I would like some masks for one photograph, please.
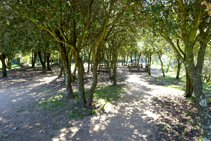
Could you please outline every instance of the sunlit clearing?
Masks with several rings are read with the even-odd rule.
[[[51,77],[45,77],[41,79],[39,79],[40,83],[40,85],[43,84],[51,82],[59,76],[53,76]]]
[[[139,81],[139,77],[136,75],[132,75],[126,80],[129,82],[138,82]]]
[[[161,116],[159,115],[158,115],[147,110],[148,111],[144,111],[145,114],[149,117],[151,117],[155,119],[156,120]]]
[[[66,129],[68,128],[64,128],[60,130],[61,134],[57,137],[52,138],[52,141],[62,141],[60,140],[64,141],[68,141],[66,139],[66,135],[71,132],[72,132],[70,137],[72,138],[78,131],[80,129],[76,127],[74,127],[70,128]]]
[[[114,106],[110,103],[105,101],[104,99],[101,99],[97,101],[99,102],[102,107],[103,105],[103,107],[105,111],[105,112],[109,112],[114,110]]]

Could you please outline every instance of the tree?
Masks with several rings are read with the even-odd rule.
[[[204,133],[204,140],[211,140],[211,120],[209,112],[207,105],[206,98],[203,90],[201,77],[201,73],[203,66],[204,57],[207,43],[210,37],[210,19],[203,10],[203,6],[200,6],[202,2],[201,0],[195,1],[188,1],[176,0],[176,2],[170,1],[169,2],[165,1],[139,1],[132,3],[134,7],[130,7],[122,1],[122,5],[123,4],[134,11],[136,15],[140,16],[144,19],[148,26],[152,28],[154,32],[161,36],[170,44],[172,48],[184,64],[187,70],[188,75],[191,81],[196,99],[196,104],[198,109],[198,113],[200,117]],[[176,33],[183,42],[184,46],[184,50],[182,51],[174,44],[173,40],[170,36]],[[194,62],[194,57],[195,44],[198,38],[200,38],[200,48],[197,55],[198,56],[196,65]],[[186,55],[184,57],[182,54],[182,52]],[[177,30],[179,30],[178,34],[177,34]]]

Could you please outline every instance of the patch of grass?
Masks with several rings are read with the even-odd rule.
[[[162,128],[162,130],[165,130],[167,127],[167,125],[163,125]]]
[[[121,94],[125,91],[120,87],[122,86],[100,86],[95,90],[94,95],[94,100],[101,100],[99,99],[103,100],[102,99],[106,102],[116,101],[117,99],[121,97]]]
[[[51,135],[48,136],[52,138],[53,136],[55,136],[51,134]]]
[[[19,68],[21,67],[17,65],[19,64],[14,64],[13,63],[12,68]]]
[[[163,77],[164,76],[157,76],[159,77],[155,78],[155,81],[159,82],[163,85],[167,87],[169,87],[177,89],[184,91],[185,91],[185,86],[184,86],[186,82],[186,80],[185,76],[183,76],[179,79],[174,78],[176,77],[167,76]]]
[[[203,137],[201,135],[198,139],[198,141],[203,141]]]
[[[187,99],[191,102],[195,102],[195,100],[196,100],[194,96],[192,96]]]
[[[49,98],[47,98],[38,102],[38,106],[42,107],[43,109],[47,109],[49,111],[55,111],[55,109],[60,108],[62,108],[66,106],[68,104],[66,103],[61,99],[65,96],[62,92],[61,94],[57,94],[52,96]]]
[[[184,139],[184,135],[183,134],[179,136],[180,141],[181,140]]]
[[[85,116],[84,115],[80,113],[77,113],[73,111],[71,112],[70,113],[69,117],[74,119],[75,118],[77,117],[78,118]]]
[[[16,112],[20,113],[24,111],[25,110],[17,110]]]

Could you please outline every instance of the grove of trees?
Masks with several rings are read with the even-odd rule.
[[[209,68],[210,60],[209,55],[211,34],[210,13],[209,3],[201,0],[118,0],[44,0],[1,0],[0,5],[0,59],[2,63],[3,78],[7,76],[7,69],[11,61],[5,62],[6,58],[10,60],[19,53],[33,53],[32,66],[33,68],[37,57],[39,57],[42,67],[42,72],[51,71],[49,63],[50,57],[52,52],[59,51],[61,63],[61,70],[63,70],[66,84],[66,98],[74,98],[73,90],[71,82],[76,78],[78,83],[78,93],[81,107],[91,108],[93,101],[93,95],[98,82],[97,68],[103,60],[107,66],[109,75],[115,86],[117,83],[117,67],[118,57],[124,58],[124,65],[132,55],[137,56],[137,61],[142,56],[146,56],[149,64],[151,63],[151,57],[154,53],[158,55],[163,67],[162,56],[166,54],[177,59],[177,74],[176,78],[178,79],[180,70],[182,63],[185,67],[186,73],[186,88],[185,97],[191,97],[194,92],[202,127],[204,132],[204,141],[211,141],[211,117],[207,105],[206,97],[203,87],[202,78],[209,82],[210,76]],[[86,59],[88,63],[88,73],[92,68],[93,81],[87,98],[85,95],[84,88],[84,62]],[[75,62],[75,68],[74,73],[71,73],[71,62],[73,58]],[[143,43],[141,48],[136,45],[139,40]],[[164,71],[162,66],[163,77],[165,77]],[[76,77],[76,69],[78,73]],[[206,3],[208,5],[201,5]]]

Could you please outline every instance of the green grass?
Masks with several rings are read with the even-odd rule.
[[[109,102],[114,101],[121,97],[121,94],[125,91],[120,87],[122,86],[118,85],[116,86],[101,86],[97,87],[94,93],[93,100],[97,101],[101,99],[102,101],[102,98],[105,102]],[[79,99],[78,91],[74,91],[74,95],[76,95],[76,98]],[[85,94],[87,98],[89,91],[88,89],[85,89]]]
[[[21,67],[17,65],[19,64],[14,64],[13,63],[12,68],[19,68]],[[0,69],[2,69],[2,63],[0,63]]]
[[[11,68],[19,68],[21,67],[17,65],[19,64],[15,64],[11,66],[13,67]]]
[[[68,105],[66,104],[68,103],[63,102],[65,101],[61,99],[66,95],[62,93],[61,94],[57,94],[49,98],[44,99],[38,102],[38,106],[42,107],[43,109],[47,109],[49,111],[54,111],[58,108],[62,108]]]
[[[124,91],[121,87],[117,86],[113,87],[115,86],[100,86],[95,90],[94,95],[94,100],[98,100],[102,99],[107,102],[115,101],[116,100],[121,97],[121,95]]]
[[[55,94],[55,95],[44,98],[41,100],[37,102],[33,102],[31,105],[35,108],[35,106],[41,107],[42,109],[47,110],[51,112],[52,116],[55,116],[54,111],[58,111],[58,110],[67,112],[70,114],[68,114],[71,119],[78,118],[82,117],[86,115],[90,115],[94,114],[99,113],[102,111],[106,111],[104,109],[110,106],[111,102],[115,101],[119,98],[120,98],[124,91],[121,86],[122,85],[119,85],[115,86],[101,86],[97,87],[94,93],[93,99],[94,101],[94,103],[99,103],[100,105],[99,109],[95,110],[95,109],[92,110],[84,108],[80,108],[79,103],[80,105],[79,100],[78,91],[74,91],[75,99],[69,100],[64,100],[65,94],[61,93],[62,94]],[[89,90],[86,89],[85,92],[86,97],[88,97]],[[16,112],[22,112],[22,110],[20,110]]]

